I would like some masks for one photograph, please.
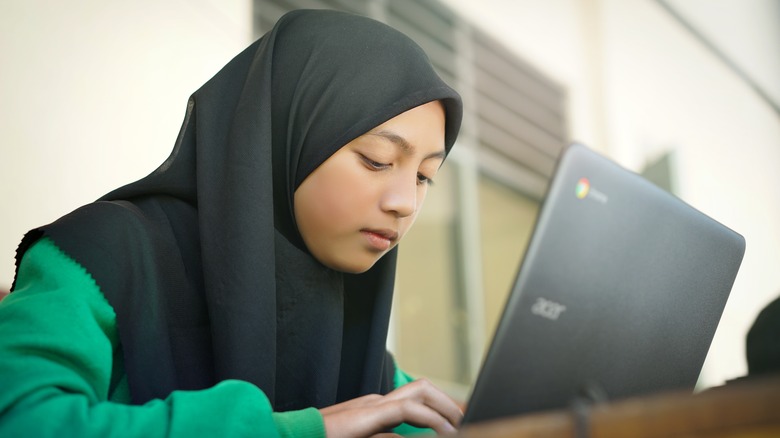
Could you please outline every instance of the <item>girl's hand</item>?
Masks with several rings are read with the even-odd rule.
[[[372,436],[404,423],[408,423],[416,427],[431,428],[438,434],[454,434],[464,415],[456,403],[427,380],[421,379],[405,385],[383,396],[376,394],[368,395],[325,408],[320,409],[328,438],[355,438]]]

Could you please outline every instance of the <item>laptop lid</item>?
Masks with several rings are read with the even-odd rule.
[[[597,390],[611,400],[669,389],[694,388],[745,251],[744,238],[636,174],[581,145],[568,146],[560,158],[512,290],[469,401],[464,424],[537,411],[566,408],[584,390]]]

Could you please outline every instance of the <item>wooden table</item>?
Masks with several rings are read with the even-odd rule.
[[[476,438],[515,437],[526,438],[561,437],[624,438],[693,437],[726,438],[746,437],[753,438],[780,438],[780,376],[769,378],[741,381],[693,395],[689,393],[667,393],[591,406],[583,409],[554,411],[505,419],[464,427],[459,436]]]

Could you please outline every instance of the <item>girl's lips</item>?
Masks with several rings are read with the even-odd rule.
[[[364,229],[360,231],[366,238],[370,246],[380,251],[387,251],[398,238],[398,233],[392,230],[386,230],[380,229],[376,230]]]

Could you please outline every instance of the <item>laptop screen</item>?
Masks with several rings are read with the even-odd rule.
[[[572,145],[563,152],[534,227],[534,232],[470,400],[463,423],[472,423],[500,417],[566,407],[583,391],[597,391],[611,400],[671,389],[693,389],[744,254],[745,244],[743,237],[642,178],[582,145]]]

